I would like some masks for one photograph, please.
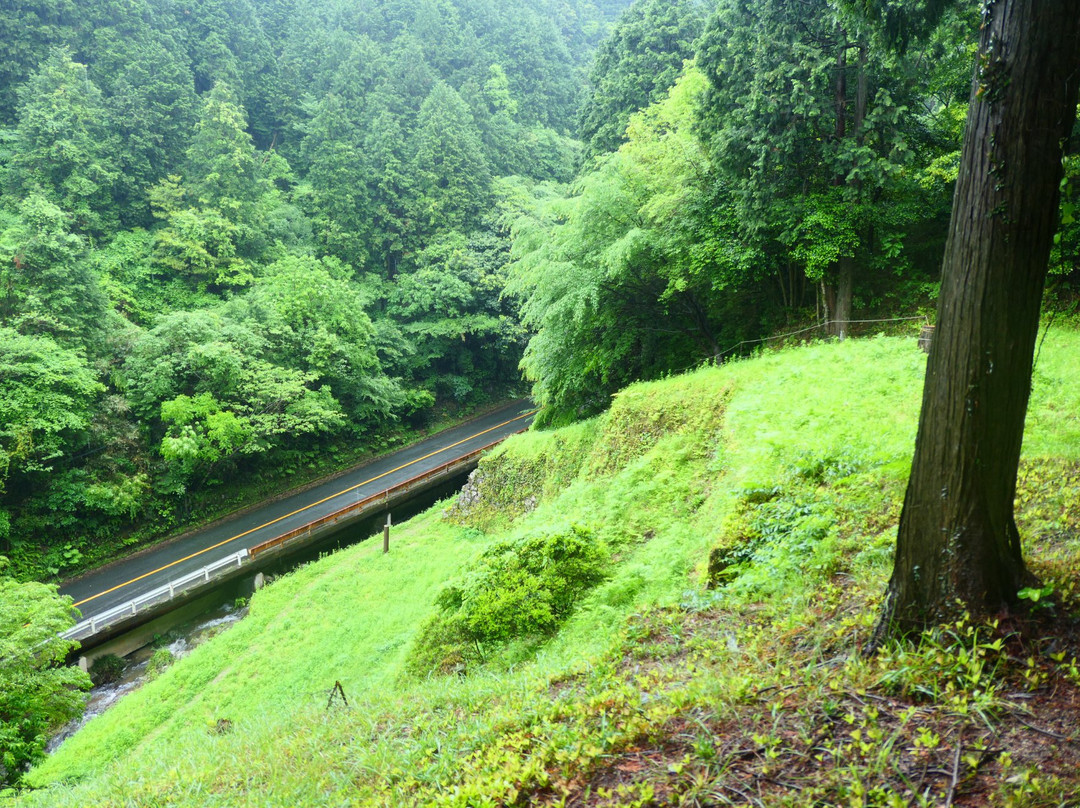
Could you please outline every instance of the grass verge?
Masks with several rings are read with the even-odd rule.
[[[1080,614],[1075,571],[1080,560],[1080,391],[1069,387],[1080,362],[1080,335],[1052,331],[1037,366],[1018,506],[1031,564],[1050,588],[1029,615],[985,625],[966,620],[927,634],[919,644],[890,646],[872,660],[861,658],[887,576],[915,429],[924,359],[910,340],[881,338],[793,349],[625,390],[606,415],[572,428],[516,438],[485,461],[466,501],[436,508],[401,527],[389,557],[374,546],[354,547],[297,571],[255,596],[250,617],[177,664],[76,735],[31,775],[25,805],[863,805],[1071,805],[1079,802]],[[609,554],[605,578],[581,597],[560,627],[488,644],[452,675],[417,676],[408,671],[418,634],[447,584],[467,588],[480,556],[496,543],[575,530],[600,542]],[[335,682],[341,682],[350,704],[328,698]]]

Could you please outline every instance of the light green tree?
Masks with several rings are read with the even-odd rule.
[[[85,691],[91,687],[89,676],[80,669],[63,665],[69,652],[78,646],[76,642],[62,639],[58,634],[74,624],[77,613],[71,605],[71,598],[58,596],[56,586],[37,583],[19,583],[4,575],[0,574],[0,786],[15,785],[28,766],[41,758],[50,733],[81,714],[85,707]],[[0,573],[6,565],[6,559],[0,557]]]
[[[92,344],[102,324],[105,302],[97,277],[85,260],[86,240],[70,231],[71,216],[36,190],[17,206],[17,217],[11,226],[0,232],[0,324],[15,328],[24,333],[49,334],[65,344],[87,347]]]
[[[70,50],[59,48],[53,50],[37,71],[18,92],[19,102],[14,154],[7,168],[4,184],[7,192],[20,199],[37,192],[71,216],[72,229],[79,233],[100,234],[116,229],[116,213],[111,194],[117,176],[113,135],[106,126],[107,113],[100,91],[89,78],[85,65],[74,62]]]

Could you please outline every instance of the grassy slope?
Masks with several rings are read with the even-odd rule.
[[[870,663],[853,653],[865,639],[884,580],[915,429],[923,360],[912,340],[874,339],[796,349],[627,390],[605,416],[556,433],[523,435],[484,463],[483,503],[453,524],[437,508],[398,528],[388,558],[374,545],[355,547],[308,566],[257,594],[249,617],[79,732],[30,777],[48,790],[27,795],[26,805],[168,805],[502,804],[516,801],[653,802],[803,804],[777,783],[787,777],[832,803],[873,798],[880,804],[944,801],[953,754],[943,736],[972,737],[1010,711],[1003,700],[949,702],[963,686],[997,698],[1006,686],[983,680],[984,670],[936,671],[927,657],[897,649]],[[542,645],[521,642],[465,676],[412,681],[402,674],[407,648],[440,586],[497,537],[583,524],[617,549],[609,579],[588,597],[559,634]],[[1080,373],[1080,336],[1051,333],[1037,368],[1027,445],[1027,535],[1047,574],[1066,576],[1076,559],[1075,461],[1080,460]],[[1063,794],[1071,785],[1029,773],[1039,757],[1017,751],[1017,761],[979,760],[959,783],[971,793]],[[835,712],[865,737],[887,733],[889,757],[834,739]],[[945,776],[926,775],[917,786],[894,759],[907,754]],[[727,584],[706,592],[703,578],[710,547]],[[352,708],[324,710],[334,681],[343,684]],[[928,676],[936,696],[924,708],[916,696]],[[867,690],[896,710],[864,709]],[[207,732],[222,717],[234,722],[229,734]],[[939,734],[938,745],[915,743],[921,731]],[[811,770],[801,773],[799,761],[820,754]]]

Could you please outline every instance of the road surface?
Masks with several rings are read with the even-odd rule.
[[[355,502],[376,494],[527,427],[531,421],[533,407],[529,401],[518,401],[480,418],[450,429],[357,468],[333,480],[269,503],[87,574],[60,586],[60,593],[71,596],[85,619],[93,617],[202,567],[283,534]]]

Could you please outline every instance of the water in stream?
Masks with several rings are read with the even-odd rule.
[[[94,718],[102,714],[125,695],[139,688],[147,679],[148,662],[154,651],[161,647],[167,648],[175,661],[187,655],[202,642],[220,633],[246,615],[247,607],[237,608],[231,604],[226,604],[170,631],[166,637],[167,644],[156,643],[138,650],[125,658],[126,665],[122,675],[117,681],[94,687],[90,692],[86,710],[83,716],[64,726],[49,742],[46,748],[47,753],[53,752],[61,743]]]

